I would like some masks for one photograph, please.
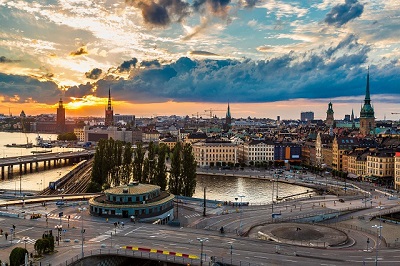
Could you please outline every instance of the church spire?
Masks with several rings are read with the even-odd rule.
[[[108,103],[107,110],[112,110],[111,97],[110,86],[109,88],[109,92]]]
[[[371,100],[370,97],[370,87],[369,83],[370,85],[369,80],[369,66],[368,69],[367,78],[366,91],[364,103],[366,105],[370,105]]]

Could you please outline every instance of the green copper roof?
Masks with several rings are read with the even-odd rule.
[[[366,88],[366,92],[364,101],[364,105],[361,109],[360,114],[360,118],[374,118],[374,110],[372,106],[371,105],[370,93],[369,78],[369,70],[368,68],[367,81]]]

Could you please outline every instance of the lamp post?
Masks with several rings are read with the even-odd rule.
[[[240,214],[240,220],[239,233],[240,235],[242,224],[242,212],[244,211],[241,211]],[[246,196],[243,195],[238,195],[238,198],[239,196],[241,200],[240,207],[242,206],[242,198]]]
[[[54,227],[57,231],[57,241],[59,247],[60,238],[61,236],[62,226],[61,224],[59,225],[55,225],[55,227]]]
[[[376,252],[375,265],[378,265],[378,253],[380,242],[381,234],[381,230],[382,226],[380,225],[375,225],[373,226],[372,227],[372,228],[376,228],[377,230],[377,235]]]
[[[197,240],[201,243],[201,247],[200,262],[200,266],[203,266],[203,245],[205,241],[208,241],[208,238],[197,238]]]
[[[232,242],[228,242],[229,245],[230,243],[230,251],[231,263],[229,264],[233,265],[232,260],[233,262],[232,258],[233,252],[233,243]]]

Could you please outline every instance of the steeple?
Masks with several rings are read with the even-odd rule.
[[[230,107],[229,102],[228,104],[227,113],[226,114],[226,118],[229,118],[227,117],[231,118]]]
[[[364,103],[366,105],[370,105],[371,100],[370,97],[370,92],[369,77],[369,66],[368,69],[367,78],[366,91]]]
[[[229,131],[229,130],[231,127],[232,119],[231,115],[229,101],[228,103],[227,111],[226,113],[225,124],[223,126],[225,132]]]
[[[108,126],[113,126],[114,123],[113,112],[111,101],[111,90],[109,86],[109,91],[108,102],[107,109],[105,111],[105,125]]]
[[[360,115],[360,133],[363,135],[370,135],[373,130],[374,130],[375,126],[375,122],[374,109],[371,104],[370,93],[369,71],[369,67],[368,69],[366,87],[365,97],[364,102],[364,104],[361,108]]]
[[[111,97],[110,86],[109,88],[109,92],[108,103],[107,110],[112,110]]]

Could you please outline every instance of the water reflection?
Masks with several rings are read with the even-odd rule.
[[[234,202],[236,197],[238,202],[242,201],[245,202],[249,202],[252,204],[267,204],[272,202],[272,182],[267,179],[257,179],[226,176],[197,176],[197,182],[196,189],[193,197],[199,198],[203,198],[204,194],[204,187],[206,187],[206,195],[207,199],[227,201],[231,201]],[[289,195],[306,192],[309,188],[283,183],[279,183],[278,188],[279,197],[289,196]],[[276,187],[275,185],[275,196],[276,194]],[[244,196],[242,198],[238,196]]]

